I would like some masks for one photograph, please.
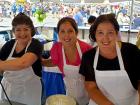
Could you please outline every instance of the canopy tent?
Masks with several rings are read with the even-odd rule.
[[[12,3],[16,1],[14,0],[0,0],[0,2],[5,2]]]
[[[83,0],[48,0],[44,0],[42,1],[55,2],[62,2],[63,1],[65,3],[81,3],[81,1],[83,2]],[[103,0],[84,0],[85,3],[103,3],[105,1]],[[110,3],[118,2],[131,1],[133,0],[109,0]],[[140,0],[134,0],[136,1],[140,1]]]

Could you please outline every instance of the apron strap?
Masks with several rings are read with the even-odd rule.
[[[15,49],[18,42],[18,40],[16,40],[12,49],[12,50],[9,55],[8,58],[11,57],[12,57],[13,54]],[[25,54],[28,48],[31,43],[31,40],[30,40],[27,45],[25,50]]]
[[[124,62],[123,62],[121,53],[118,43],[116,41],[116,49],[118,57],[120,68],[121,70],[125,70],[124,66]]]
[[[79,43],[78,42],[77,40],[76,45],[80,58],[81,60],[82,54]],[[62,45],[62,50],[63,62],[65,66],[66,64],[66,59],[63,46]]]
[[[12,50],[9,55],[8,58],[11,57],[12,57],[13,54],[16,46],[17,44],[17,40],[16,40],[12,49]]]
[[[32,40],[30,40],[27,45],[25,50],[25,54],[26,53],[29,46],[31,44]]]
[[[98,60],[99,52],[99,48],[98,46],[95,54],[94,63],[93,62],[94,71],[96,69]]]
[[[118,43],[116,41],[116,49],[119,63],[120,67],[120,70],[125,70],[124,67],[124,63],[123,62],[121,53]],[[97,50],[95,54],[94,62],[93,66],[95,70],[96,69],[99,55],[99,47],[97,47]]]

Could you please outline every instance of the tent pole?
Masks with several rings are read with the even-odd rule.
[[[131,28],[133,20],[133,12],[134,8],[133,10],[134,6],[134,1],[136,0],[129,0],[131,1],[131,5],[130,16],[130,22],[128,32],[128,37],[127,42],[131,41],[130,40]]]

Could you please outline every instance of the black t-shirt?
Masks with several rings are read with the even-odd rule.
[[[127,72],[131,82],[134,88],[137,89],[138,85],[138,80],[140,80],[140,75],[139,71],[140,69],[140,51],[135,45],[128,43],[124,43],[123,41],[122,45],[121,50],[122,57],[124,64],[125,69]],[[96,48],[94,48],[88,51],[83,54],[80,68],[79,73],[83,75],[84,77],[85,75],[85,81],[95,81],[95,77],[93,65],[94,61],[95,54],[96,52]],[[100,70],[120,70],[119,61],[118,62],[118,57],[117,57],[113,59],[107,59],[100,55],[99,56],[97,65],[97,69]]]
[[[37,61],[32,65],[32,67],[34,71],[34,72],[36,75],[41,77],[41,73],[42,67],[40,58],[42,53],[43,47],[41,43],[36,39],[32,38],[32,41],[28,48],[26,52],[31,52],[37,55],[38,57]],[[5,60],[7,59],[9,55],[12,50],[13,46],[15,42],[15,39],[13,39],[9,41],[1,48],[0,53],[0,59],[4,61]],[[12,56],[13,57],[20,57],[25,54],[25,49],[27,48],[24,48],[21,52],[17,53],[16,54],[15,50]]]

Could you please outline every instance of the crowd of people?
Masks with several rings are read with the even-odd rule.
[[[61,19],[62,17],[69,16],[74,18],[78,25],[78,26],[82,26],[86,24],[88,19],[90,15],[97,17],[100,15],[109,13],[113,13],[118,17],[116,17],[119,23],[122,27],[120,28],[123,28],[123,26],[127,26],[131,23],[131,19],[129,18],[132,18],[132,27],[134,29],[138,29],[140,26],[139,22],[140,20],[140,15],[138,12],[134,11],[132,17],[130,15],[130,9],[129,4],[124,2],[124,3],[117,4],[113,3],[109,5],[101,4],[89,4],[81,5],[80,3],[76,5],[77,4],[57,3],[52,3],[42,2],[32,3],[27,2],[23,3],[17,3],[7,4],[1,5],[0,3],[0,17],[13,17],[17,14],[21,12],[27,14],[28,16],[35,17],[37,16],[36,13],[39,9],[42,9],[44,14],[52,14],[54,18],[55,17]]]
[[[22,103],[28,105],[40,105],[43,103],[41,101],[43,85],[42,84],[41,77],[42,65],[48,67],[52,67],[57,66],[62,73],[65,83],[66,91],[66,95],[70,96],[75,99],[78,105],[140,105],[140,78],[139,74],[140,66],[140,52],[139,48],[135,45],[121,41],[119,37],[119,31],[120,27],[114,15],[110,14],[104,14],[97,17],[91,16],[88,21],[90,25],[89,36],[92,42],[97,44],[93,48],[93,46],[77,38],[78,32],[78,25],[77,21],[73,18],[68,16],[61,18],[57,24],[57,28],[56,28],[59,39],[59,42],[54,43],[50,51],[50,58],[46,59],[42,58],[43,45],[36,39],[32,37],[35,35],[35,29],[32,21],[29,16],[22,13],[18,13],[12,21],[12,31],[15,35],[15,39],[12,39],[6,42],[0,51],[0,71],[3,75],[2,82],[1,82],[10,100]],[[2,88],[0,88],[0,100],[7,99],[7,98]]]

